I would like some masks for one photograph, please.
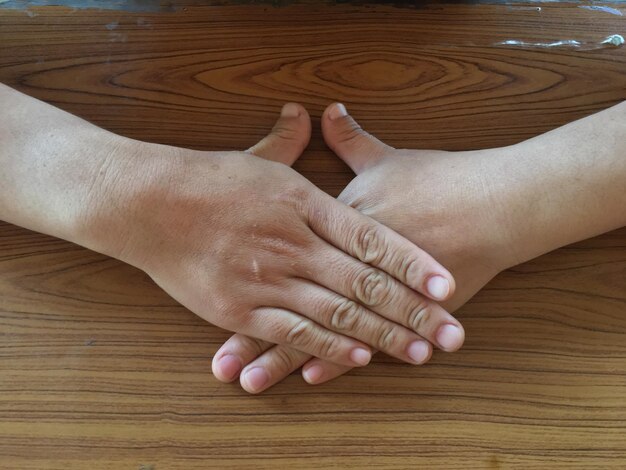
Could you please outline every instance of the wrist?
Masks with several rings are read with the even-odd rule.
[[[478,164],[468,163],[476,177],[473,182],[477,190],[473,193],[479,195],[474,204],[477,210],[474,218],[479,226],[475,228],[483,233],[476,239],[483,240],[484,245],[477,251],[481,254],[482,262],[487,264],[496,273],[505,270],[526,260],[526,245],[520,243],[519,234],[519,213],[517,205],[521,198],[521,187],[517,187],[506,180],[509,176],[508,161],[512,154],[520,150],[509,147],[473,151],[468,152],[467,158],[478,160]],[[483,258],[488,253],[488,259]]]
[[[624,137],[626,130],[623,121],[624,106],[620,105],[596,115],[577,121],[547,133],[511,146],[490,151],[492,157],[484,163],[483,172],[490,180],[486,183],[490,188],[494,206],[507,235],[509,250],[518,264],[563,246],[621,227],[625,222],[626,213],[622,210],[626,202],[623,189],[626,182],[626,160],[624,156]]]
[[[137,225],[154,211],[158,204],[149,206],[148,201],[154,201],[155,197],[147,197],[156,194],[156,188],[167,188],[164,182],[174,162],[175,156],[180,149],[130,139],[113,134],[109,134],[102,148],[102,154],[98,165],[90,176],[91,188],[78,216],[75,228],[76,237],[75,242],[96,251],[137,266],[142,265],[135,248],[141,235],[137,232]]]

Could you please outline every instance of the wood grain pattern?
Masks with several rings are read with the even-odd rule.
[[[503,273],[458,314],[467,329],[467,345],[457,355],[436,354],[429,365],[415,368],[381,356],[370,366],[323,386],[309,387],[296,375],[260,396],[248,396],[235,385],[219,384],[211,375],[209,359],[228,334],[208,325],[175,303],[138,270],[65,242],[0,222],[0,469],[88,469],[411,468],[422,466],[457,469],[478,468],[626,468],[626,228],[570,246]],[[414,9],[377,5],[296,4],[278,8],[259,4],[210,6],[174,1],[167,12],[97,10],[48,7],[0,10],[0,80],[116,132],[136,138],[203,149],[247,148],[267,131],[284,101],[299,101],[309,109],[317,126],[323,107],[338,99],[371,131],[395,146],[467,149],[511,144],[626,99],[626,48],[591,50],[526,50],[494,45],[509,38],[538,42],[572,38],[592,45],[609,34],[624,33],[625,17],[581,9],[575,4],[547,4],[527,6],[429,3]],[[336,195],[352,175],[324,146],[316,129],[311,146],[296,168],[326,191]]]

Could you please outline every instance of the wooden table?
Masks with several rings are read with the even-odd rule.
[[[570,246],[503,273],[458,313],[467,330],[467,345],[457,354],[437,353],[429,365],[417,368],[378,356],[371,365],[323,386],[310,387],[297,374],[260,396],[249,396],[237,386],[220,384],[211,374],[210,358],[228,334],[207,324],[175,303],[138,270],[75,245],[6,224],[0,224],[0,468],[5,469],[162,469],[436,468],[626,468],[626,228]],[[311,145],[295,168],[331,194],[337,194],[353,175],[323,144],[318,128],[322,109],[333,100],[342,100],[365,127],[394,146],[459,150],[512,144],[626,99],[626,47],[605,47],[600,44],[609,34],[626,34],[626,15],[615,3],[606,5],[618,11],[582,8],[587,4],[423,3],[411,6],[309,2],[277,5],[259,3],[201,6],[202,2],[100,2],[101,9],[87,9],[88,1],[57,1],[68,6],[29,7],[27,2],[16,0],[0,4],[0,81],[129,137],[202,149],[245,149],[267,132],[284,101],[300,101],[311,111],[316,129]],[[559,47],[554,42],[573,40],[581,45]],[[506,40],[524,41],[527,47],[502,44]]]

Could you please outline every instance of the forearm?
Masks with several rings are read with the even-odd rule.
[[[114,247],[101,245],[91,236],[95,229],[92,223],[102,214],[121,202],[119,188],[124,187],[129,190],[140,185],[124,184],[124,179],[138,178],[137,171],[129,171],[137,166],[138,142],[108,132],[64,111],[0,85],[0,101],[3,110],[0,119],[0,219],[34,230],[69,240],[111,254]],[[109,241],[123,238],[123,224],[106,227],[112,232],[106,236]]]
[[[522,262],[562,246],[606,232],[626,225],[626,101],[607,110],[577,121],[537,137],[505,149],[495,163],[498,167],[498,179],[488,183],[496,186],[492,196],[505,218],[509,220],[510,234],[518,261]]]

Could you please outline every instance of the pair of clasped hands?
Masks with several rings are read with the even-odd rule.
[[[184,306],[210,322],[237,333],[220,348],[213,360],[213,374],[225,383],[238,379],[246,392],[260,393],[302,366],[303,379],[312,384],[324,383],[354,367],[367,365],[376,349],[415,366],[429,361],[434,347],[449,352],[461,347],[465,336],[461,325],[450,313],[466,302],[497,273],[552,250],[626,225],[625,103],[508,147],[461,152],[394,149],[365,132],[338,102],[327,107],[321,120],[324,141],[357,174],[336,201],[289,167],[309,144],[312,122],[303,106],[287,103],[271,133],[246,152],[206,152],[138,141],[109,132],[0,84],[0,100],[5,107],[0,150],[0,220],[62,238],[137,266]]]
[[[238,379],[246,392],[260,393],[302,366],[303,379],[312,384],[324,383],[354,367],[367,365],[376,349],[415,366],[429,361],[434,347],[449,352],[459,349],[465,339],[462,326],[451,314],[499,272],[564,245],[626,225],[624,138],[626,102],[512,146],[463,152],[394,149],[365,132],[339,102],[328,106],[321,119],[324,140],[333,151],[357,174],[336,201],[289,167],[309,144],[312,122],[303,106],[287,103],[271,133],[246,152],[205,152],[139,141],[109,132],[0,84],[0,100],[5,107],[0,150],[0,218],[8,222],[68,240],[138,267],[183,305],[209,322],[237,333],[220,348],[213,360],[213,374],[225,383]]]
[[[309,384],[321,384],[355,367],[367,366],[376,350],[417,366],[429,361],[434,347],[450,353],[463,346],[464,328],[449,312],[463,304],[501,269],[502,253],[490,234],[498,231],[485,202],[491,197],[482,187],[480,158],[463,158],[460,152],[396,150],[365,132],[340,103],[331,104],[324,112],[321,123],[325,143],[358,175],[335,200],[290,168],[310,142],[311,122],[307,111],[299,104],[287,103],[271,133],[246,152],[201,152],[212,157],[211,173],[223,173],[220,177],[207,177],[206,162],[192,151],[190,155],[178,155],[185,170],[172,178],[184,178],[187,195],[170,206],[162,195],[163,219],[169,222],[159,228],[176,246],[160,247],[159,266],[150,266],[126,256],[127,261],[143,267],[161,287],[199,316],[221,327],[236,332],[215,354],[212,366],[215,377],[227,383],[239,378],[242,388],[251,393],[260,393],[302,366],[303,377]],[[216,182],[208,199],[202,186],[207,178]],[[170,265],[185,266],[183,275]],[[212,214],[206,218],[192,214]]]

